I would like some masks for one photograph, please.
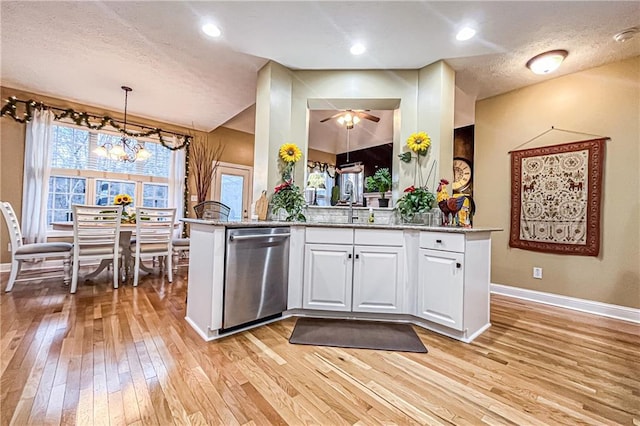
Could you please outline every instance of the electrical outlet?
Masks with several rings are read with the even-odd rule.
[[[191,195],[190,200],[190,201],[195,202],[198,200],[197,196],[195,195]]]
[[[11,248],[11,244],[12,243],[8,242],[8,246],[7,250],[10,252],[12,251]]]
[[[538,267],[533,267],[533,278],[538,279],[542,279],[542,268]]]

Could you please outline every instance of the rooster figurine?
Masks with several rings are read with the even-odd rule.
[[[443,213],[443,225],[451,225],[456,226],[471,227],[471,218],[475,211],[475,205],[472,198],[470,196],[463,194],[456,194],[452,197],[450,197],[446,186],[450,183],[445,179],[441,179],[437,189],[437,196],[436,200],[440,209]]]

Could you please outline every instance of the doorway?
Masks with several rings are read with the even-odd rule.
[[[252,178],[253,168],[249,166],[220,162],[216,170],[213,179],[212,192],[212,198],[221,202],[231,208],[229,216],[229,221],[239,221],[248,219],[249,215],[249,209],[252,202],[250,188],[252,184]]]

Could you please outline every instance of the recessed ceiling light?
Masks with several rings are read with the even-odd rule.
[[[538,55],[530,59],[526,64],[526,65],[533,73],[542,75],[550,73],[556,70],[567,56],[569,51],[563,50],[552,50]]]
[[[364,45],[360,43],[357,43],[353,45],[350,50],[351,54],[355,55],[359,55],[363,54],[366,50],[365,46]]]
[[[457,33],[456,38],[457,40],[461,41],[465,41],[471,39],[476,34],[476,30],[472,28],[468,27],[464,27]]]
[[[215,25],[211,23],[207,23],[202,26],[202,31],[207,35],[211,37],[219,37],[221,34],[221,30]]]

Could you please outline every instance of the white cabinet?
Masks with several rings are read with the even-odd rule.
[[[336,311],[351,311],[352,293],[353,245],[305,244],[303,307],[307,309],[314,309]]]
[[[305,248],[303,302],[303,308],[335,311],[387,313],[403,313],[404,287],[404,253],[402,231],[354,230],[323,228],[308,228]],[[327,244],[332,240],[339,244]]]
[[[404,275],[404,247],[368,246],[354,246],[353,301],[352,308],[353,312],[402,313],[404,293],[403,289]]]
[[[463,330],[464,260],[464,254],[440,250],[420,249],[419,258],[419,268],[418,299],[417,313],[419,317],[458,330]]]

